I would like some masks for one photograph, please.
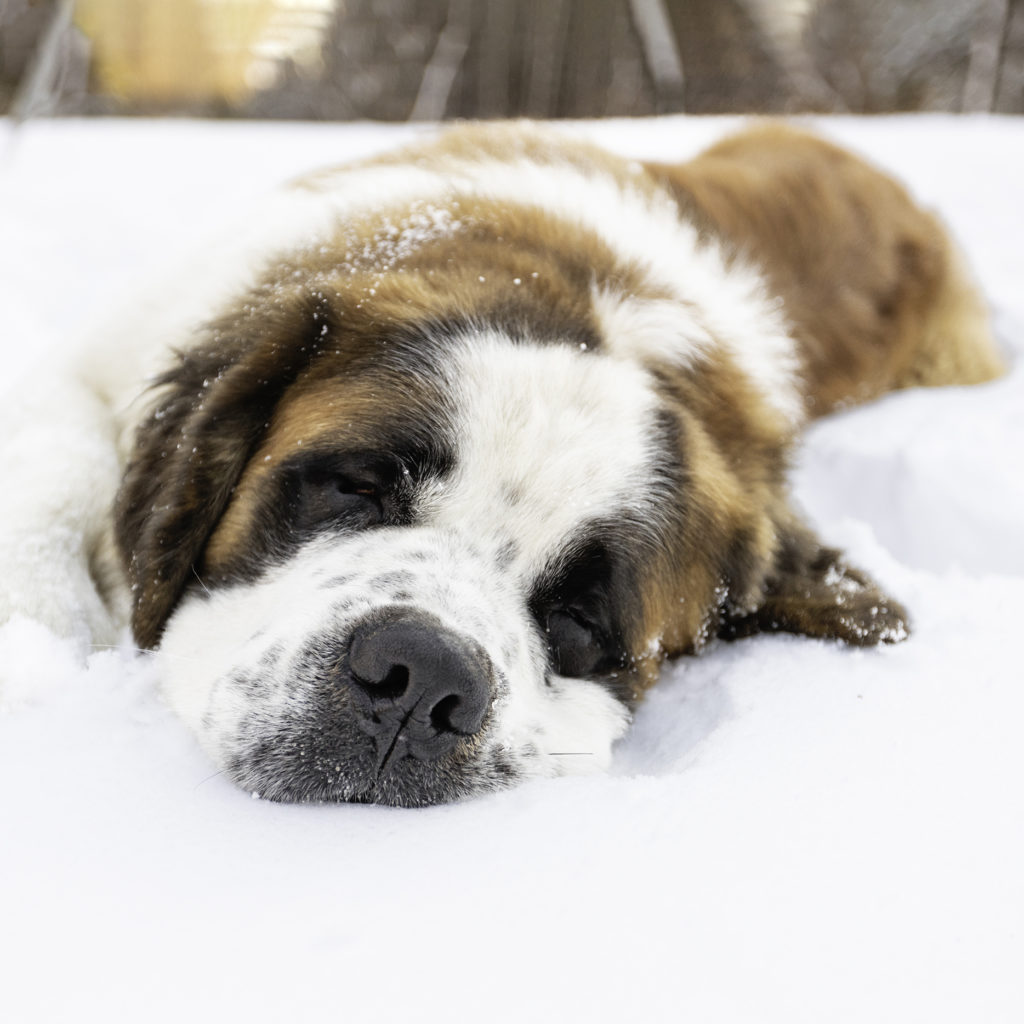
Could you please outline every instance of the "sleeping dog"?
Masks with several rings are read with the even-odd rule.
[[[682,165],[632,162],[524,123],[464,126],[392,154],[299,179],[95,338],[78,370],[48,383],[46,400],[5,443],[0,620],[18,610],[93,643],[114,639],[128,620],[139,646],[156,651],[166,698],[236,783],[269,799],[420,805],[452,800],[535,776],[600,769],[665,658],[697,652],[711,639],[777,629],[859,645],[899,642],[908,634],[904,608],[817,539],[790,505],[785,477],[791,448],[807,420],[901,387],[982,382],[1001,372],[982,301],[942,227],[893,181],[837,147],[781,125],[755,126]]]

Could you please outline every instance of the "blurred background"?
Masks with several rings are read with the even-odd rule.
[[[0,112],[19,118],[50,115],[182,115],[219,117],[397,121],[520,115],[581,118],[678,112],[699,113],[756,112],[1024,111],[1024,0],[0,0]]]

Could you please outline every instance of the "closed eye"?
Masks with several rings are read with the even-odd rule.
[[[596,673],[604,669],[608,660],[608,643],[598,627],[570,609],[557,608],[548,613],[545,626],[545,631],[553,667],[559,675],[577,678],[582,678]]]
[[[306,528],[322,525],[336,525],[354,528],[364,528],[379,524],[384,518],[384,507],[381,490],[374,486],[354,483],[343,477],[322,477],[316,475],[303,479],[299,491],[297,509],[297,519],[300,526]]]
[[[543,631],[552,668],[560,675],[577,678],[596,676],[609,672],[623,663],[624,655],[611,607],[611,587],[612,569],[609,555],[603,545],[594,543],[576,552],[570,561],[561,563],[536,587],[530,603],[533,615]]]
[[[360,530],[380,525],[397,526],[409,525],[414,520],[416,495],[423,479],[437,477],[449,471],[454,461],[441,448],[392,441],[383,450],[307,449],[283,464],[279,471],[279,490],[276,502],[267,512],[284,527],[286,539],[301,540],[304,534],[326,530]]]
[[[392,460],[368,455],[328,455],[304,459],[289,468],[286,483],[286,495],[293,526],[301,530],[324,528],[365,529],[385,522],[395,509],[396,482],[400,474]]]

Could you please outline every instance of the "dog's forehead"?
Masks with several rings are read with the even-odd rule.
[[[317,368],[283,395],[261,443],[257,446],[205,551],[205,566],[212,572],[251,557],[253,532],[279,503],[282,483],[295,465],[338,453],[398,459],[413,486],[407,526],[457,536],[526,585],[595,538],[595,527],[604,541],[639,551],[659,534],[664,486],[673,456],[671,439],[664,429],[664,411],[652,375],[636,362],[608,352],[558,340],[532,341],[486,327],[439,335],[417,331],[417,343],[370,345],[357,364]]]
[[[426,516],[436,524],[466,527],[504,543],[512,541],[519,564],[538,572],[554,552],[571,543],[585,523],[614,519],[627,512],[638,516],[649,498],[651,467],[656,459],[658,401],[648,373],[636,364],[573,345],[513,341],[494,331],[465,337],[451,352],[450,375],[456,456],[452,477],[436,484],[424,503]]]

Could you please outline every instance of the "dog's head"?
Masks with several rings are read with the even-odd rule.
[[[599,769],[664,657],[697,649],[711,636],[780,628],[868,643],[898,635],[901,611],[814,541],[789,513],[784,492],[785,451],[793,428],[784,405],[748,374],[695,309],[665,296],[572,224],[550,227],[532,214],[511,227],[504,209],[464,211],[461,227],[424,233],[381,273],[379,249],[346,235],[282,263],[213,324],[162,379],[138,440],[118,503],[118,531],[133,589],[135,634],[144,646],[160,645],[168,697],[217,761],[242,787],[277,799],[373,801],[404,805],[441,802],[529,777]],[[407,229],[394,217],[361,230],[393,236]]]

